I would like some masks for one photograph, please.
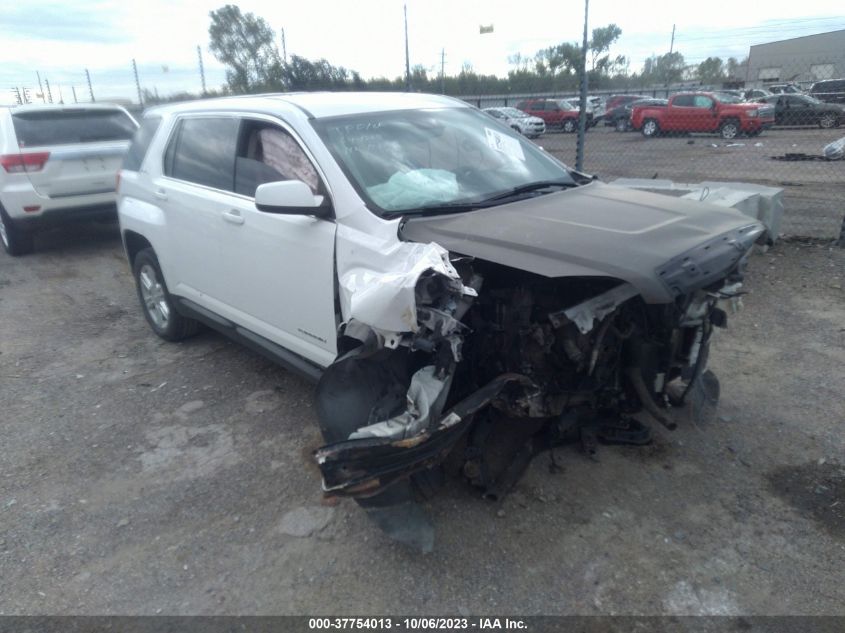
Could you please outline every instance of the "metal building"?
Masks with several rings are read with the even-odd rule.
[[[845,29],[751,46],[746,71],[746,87],[764,87],[772,84],[794,82],[807,87],[817,80],[845,78]]]

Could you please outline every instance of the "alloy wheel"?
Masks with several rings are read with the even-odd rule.
[[[145,309],[156,327],[162,330],[166,329],[170,316],[170,307],[167,300],[164,289],[153,266],[149,264],[144,264],[139,273],[140,287]]]
[[[1,239],[3,244],[8,250],[9,246],[9,239],[6,226],[3,218],[1,213],[0,216],[0,241]]]

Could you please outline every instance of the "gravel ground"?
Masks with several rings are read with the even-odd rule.
[[[626,614],[845,614],[845,400],[842,396],[845,361],[845,251],[818,244],[782,243],[752,261],[745,307],[715,341],[712,366],[722,379],[721,416],[709,424],[660,434],[649,448],[602,447],[595,462],[571,446],[555,451],[563,471],[552,475],[547,456],[538,456],[512,494],[500,503],[485,502],[462,481],[454,480],[428,505],[439,530],[434,553],[422,556],[389,542],[351,501],[324,502],[310,451],[320,444],[309,384],[209,331],[178,345],[156,339],[144,323],[114,227],[91,225],[40,237],[35,255],[14,259],[0,254],[0,611],[7,614]]]
[[[789,153],[820,155],[825,145],[845,135],[843,129],[824,130],[817,128],[781,128],[765,131],[758,137],[725,141],[715,135],[690,135],[647,139],[637,132],[619,133],[608,127],[598,126],[589,131],[586,136],[584,169],[608,181],[621,177],[657,178],[674,180],[678,182],[725,181],[751,182],[784,189],[785,206],[787,211],[781,231],[794,235],[824,238],[837,238],[845,213],[841,185],[845,180],[845,161],[778,161],[771,158]],[[540,137],[536,142],[568,164],[575,165],[576,135],[554,132]]]

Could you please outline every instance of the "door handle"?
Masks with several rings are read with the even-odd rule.
[[[222,214],[223,219],[228,222],[236,225],[240,225],[244,224],[244,218],[238,210],[230,210]]]
[[[163,189],[158,189],[154,191],[154,197],[159,200],[166,201],[168,197],[167,192]]]

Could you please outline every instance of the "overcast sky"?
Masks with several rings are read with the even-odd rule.
[[[201,45],[209,88],[225,83],[224,69],[208,51],[208,12],[223,5],[225,0],[1,0],[0,5],[0,103],[10,103],[12,86],[37,88],[36,70],[50,82],[53,98],[72,102],[72,87],[80,101],[89,99],[84,70],[89,69],[96,99],[123,98],[137,100],[130,60],[136,59],[142,87],[165,94],[181,91],[197,92],[201,89],[196,46]],[[401,75],[404,71],[403,3],[408,6],[411,65],[420,64],[439,74],[440,50],[446,49],[446,74],[456,74],[466,61],[479,72],[506,75],[509,55],[519,52],[530,56],[538,49],[564,41],[579,41],[583,25],[583,3],[557,0],[513,1],[483,0],[315,0],[294,2],[283,0],[245,0],[238,5],[265,18],[279,35],[284,27],[288,52],[357,70],[365,77]],[[622,3],[618,0],[593,0],[590,4],[590,28],[616,22],[624,32],[612,52],[628,56],[635,71],[649,55],[668,52],[672,28],[676,24],[675,47],[692,63],[711,55],[745,57],[751,44],[845,28],[841,0],[738,2],[734,0],[664,3]],[[493,24],[494,33],[479,35],[479,24]]]

